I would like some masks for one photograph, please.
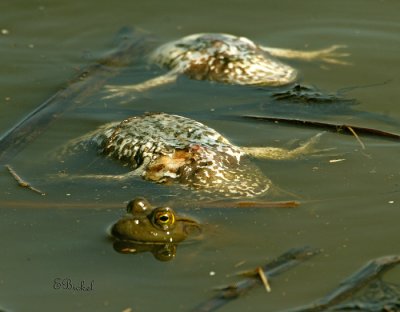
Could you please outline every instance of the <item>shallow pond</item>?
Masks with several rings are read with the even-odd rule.
[[[2,253],[0,264],[0,306],[10,311],[121,311],[130,308],[134,311],[187,311],[214,294],[212,288],[236,280],[226,276],[242,269],[255,267],[293,247],[309,245],[323,249],[323,253],[272,281],[272,292],[268,294],[260,288],[224,307],[221,311],[279,311],[307,303],[326,294],[346,276],[374,257],[399,253],[400,187],[400,142],[362,136],[365,151],[353,136],[327,132],[322,137],[317,148],[336,148],[327,154],[288,161],[257,161],[260,167],[281,190],[294,195],[303,203],[297,209],[195,209],[195,207],[173,207],[209,225],[210,230],[203,241],[179,246],[176,258],[169,262],[159,262],[149,253],[130,255],[116,253],[106,235],[107,227],[124,213],[125,202],[141,194],[160,204],[165,187],[138,180],[130,184],[124,182],[58,179],[54,175],[65,166],[54,159],[55,152],[69,140],[95,128],[102,123],[149,111],[162,111],[184,115],[206,123],[239,145],[267,145],[284,146],[313,136],[321,130],[234,118],[246,114],[272,114],[275,109],[268,104],[269,93],[263,89],[229,86],[181,78],[176,84],[146,93],[127,105],[119,104],[117,100],[104,100],[101,93],[92,97],[89,103],[66,113],[48,128],[46,132],[8,162],[23,176],[48,194],[42,196],[19,187],[4,168],[0,174],[0,246]],[[301,72],[301,84],[314,86],[326,92],[341,92],[347,99],[357,99],[358,104],[345,112],[329,109],[307,113],[307,106],[298,110],[300,115],[331,122],[350,123],[400,133],[399,87],[400,45],[400,2],[396,1],[216,1],[123,1],[119,3],[104,1],[18,1],[1,2],[0,41],[0,130],[2,134],[62,87],[82,68],[93,63],[113,48],[112,39],[122,26],[135,26],[148,30],[161,42],[198,32],[224,32],[243,35],[266,45],[297,49],[319,49],[335,44],[346,44],[351,66],[330,65],[293,61],[289,63]],[[113,79],[112,84],[143,80],[153,75],[144,64]],[[82,281],[90,288],[86,291],[55,289],[58,277],[79,285]],[[89,165],[105,166],[111,171],[121,169],[114,163],[88,157]],[[400,280],[400,269],[395,269],[386,277],[394,282]],[[87,172],[88,166],[77,162],[75,172]]]

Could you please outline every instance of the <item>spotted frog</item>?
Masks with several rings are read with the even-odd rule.
[[[142,92],[158,86],[174,82],[179,75],[183,74],[195,80],[206,80],[236,85],[279,86],[290,84],[296,81],[298,75],[296,69],[282,62],[277,58],[298,59],[307,61],[318,60],[333,64],[349,64],[339,58],[348,56],[348,53],[339,52],[335,51],[346,46],[334,45],[325,49],[313,51],[304,51],[267,47],[256,43],[245,37],[219,33],[201,33],[187,36],[164,44],[155,49],[148,57],[149,62],[170,70],[165,74],[135,85],[119,86],[107,86],[109,93],[106,98],[124,96],[135,97],[135,93]]]
[[[269,191],[272,183],[251,160],[251,158],[282,159],[290,159],[312,151],[312,147],[318,140],[320,133],[315,136],[302,145],[292,150],[274,147],[237,147],[215,130],[197,121],[182,116],[163,113],[151,113],[140,116],[136,116],[128,118],[120,122],[113,122],[102,126],[98,129],[72,142],[75,147],[93,145],[104,155],[117,160],[124,164],[130,166],[131,170],[128,174],[112,176],[98,175],[94,177],[101,178],[126,179],[139,175],[146,180],[164,184],[176,182],[186,188],[202,194],[206,197],[235,198],[247,198],[263,195]]]

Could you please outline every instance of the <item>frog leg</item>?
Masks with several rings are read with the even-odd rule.
[[[57,174],[56,176],[63,178],[71,179],[75,180],[76,179],[83,179],[104,180],[112,180],[123,181],[137,176],[141,176],[141,172],[136,172],[138,171],[134,170],[124,174],[113,175],[111,174],[82,174],[71,174],[73,175],[63,173],[61,174]]]
[[[174,69],[165,74],[145,81],[138,84],[128,85],[106,85],[105,88],[110,94],[103,97],[105,99],[109,99],[119,97],[128,97],[127,100],[132,100],[140,93],[157,87],[175,82],[177,78],[181,71]]]
[[[61,177],[65,177],[64,176],[71,179],[86,179],[107,180],[118,180],[123,181],[134,177],[138,177],[138,176],[142,177],[150,161],[150,159],[146,158],[145,158],[142,164],[138,167],[124,174],[119,174],[115,175],[109,174],[90,174],[76,175],[62,174],[58,175]]]
[[[314,149],[314,145],[318,142],[321,136],[325,132],[322,132],[312,137],[302,145],[294,149],[288,149],[273,147],[241,147],[241,150],[246,154],[257,158],[266,159],[281,160],[298,158],[299,157],[306,154],[314,154],[317,152],[323,152],[331,149],[318,150]]]
[[[350,65],[350,63],[339,58],[347,57],[351,54],[344,52],[337,52],[338,49],[346,48],[346,45],[333,45],[329,47],[324,49],[310,51],[306,51],[287,49],[276,48],[261,46],[260,47],[262,50],[267,52],[274,56],[280,58],[297,59],[305,61],[310,61],[319,60],[326,63],[333,64],[346,65]]]

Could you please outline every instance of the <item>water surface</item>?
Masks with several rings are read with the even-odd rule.
[[[204,122],[221,132],[237,145],[284,145],[297,140],[304,140],[316,134],[318,130],[236,119],[231,117],[246,114],[269,114],[271,108],[266,104],[269,94],[259,89],[218,85],[181,78],[177,84],[149,93],[124,106],[96,95],[87,105],[64,115],[41,136],[10,162],[22,176],[47,192],[44,197],[19,187],[3,168],[0,177],[0,220],[2,257],[0,263],[0,304],[11,311],[121,311],[129,307],[134,311],[186,311],[213,294],[212,287],[232,281],[226,275],[239,270],[234,265],[245,260],[241,269],[257,266],[291,248],[307,244],[324,250],[323,254],[281,276],[272,283],[273,292],[267,295],[261,288],[232,303],[220,311],[278,311],[309,302],[325,294],[342,279],[370,259],[399,252],[400,188],[399,142],[363,137],[364,151],[354,137],[326,132],[318,148],[336,148],[331,154],[291,161],[265,161],[257,163],[279,188],[298,196],[304,203],[296,210],[269,209],[265,210],[181,209],[213,228],[204,242],[179,247],[176,259],[167,263],[157,262],[151,254],[123,255],[115,252],[106,237],[106,228],[123,214],[125,202],[135,196],[145,195],[156,202],[164,187],[138,180],[133,184],[105,181],[70,181],[51,178],[63,165],[54,160],[54,152],[69,140],[95,128],[105,122],[148,111],[162,111],[181,114]],[[316,63],[291,62],[301,73],[301,83],[329,92],[347,89],[345,98],[355,98],[359,103],[352,112],[341,114],[321,111],[316,117],[327,121],[352,122],[365,126],[400,132],[399,88],[400,4],[396,1],[245,1],[158,1],[111,3],[107,1],[19,1],[0,4],[2,15],[0,26],[7,34],[0,35],[0,131],[4,132],[62,87],[75,75],[78,69],[93,63],[112,48],[112,39],[121,26],[137,26],[152,32],[162,42],[197,32],[225,32],[243,35],[263,44],[296,49],[318,49],[334,44],[347,44],[352,66],[339,66]],[[78,292],[54,289],[55,278],[68,278],[75,283],[93,284],[93,290]],[[152,74],[143,64],[133,72],[126,71],[111,82],[120,83],[144,79]],[[75,172],[85,172],[102,163],[97,158],[91,166],[76,164]],[[113,162],[103,162],[109,171],[122,170]],[[400,270],[393,270],[388,277],[393,281],[399,281]],[[346,160],[335,163],[328,162],[339,157]]]

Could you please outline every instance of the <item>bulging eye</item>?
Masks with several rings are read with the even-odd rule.
[[[164,230],[169,230],[174,228],[175,224],[175,216],[174,212],[171,208],[167,207],[159,207],[161,208],[156,208],[153,212],[152,220],[154,224]]]
[[[149,202],[144,198],[143,197],[139,197],[135,199],[130,201],[127,206],[127,212],[130,213],[134,214],[137,213],[142,213],[148,210],[151,206]]]

